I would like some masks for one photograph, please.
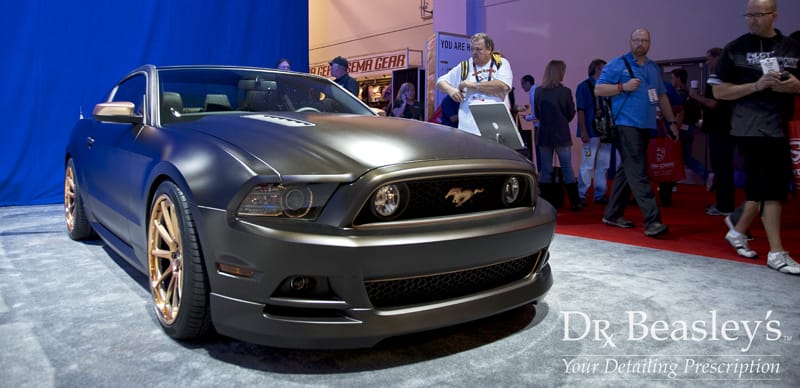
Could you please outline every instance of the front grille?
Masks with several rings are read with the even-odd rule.
[[[375,308],[391,308],[439,301],[473,294],[488,290],[523,279],[534,271],[540,252],[533,255],[492,265],[441,274],[391,280],[377,280],[365,282],[366,290],[371,303]]]
[[[408,198],[403,202],[402,211],[396,216],[389,219],[380,219],[371,212],[371,200],[366,203],[355,219],[354,224],[361,225],[375,222],[411,220],[420,218],[446,216],[472,213],[518,207],[532,207],[532,197],[530,193],[531,181],[526,175],[516,175],[520,182],[520,197],[514,204],[505,204],[502,199],[503,187],[507,178],[512,175],[477,175],[474,176],[450,177],[402,182],[398,183],[407,187],[404,193]],[[455,196],[447,196],[455,189],[480,191],[456,207]]]

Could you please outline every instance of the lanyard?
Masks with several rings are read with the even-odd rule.
[[[477,67],[473,60],[473,67],[474,75],[476,80],[476,84],[480,82],[478,75]],[[490,62],[489,73],[488,77],[487,82],[492,80],[493,68],[492,69],[493,60],[493,58]]]

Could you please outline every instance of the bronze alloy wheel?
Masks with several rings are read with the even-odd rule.
[[[76,208],[76,194],[75,173],[72,165],[68,165],[66,169],[64,184],[64,203],[65,217],[68,233],[72,233],[74,229]]]
[[[156,190],[147,221],[148,229],[147,255],[149,284],[156,314],[163,329],[171,337],[177,339],[189,339],[201,337],[213,330],[208,301],[209,287],[201,250],[188,200],[182,190],[171,181],[161,182]]]
[[[67,231],[70,238],[74,240],[82,240],[95,237],[94,232],[89,222],[84,208],[83,195],[80,190],[76,171],[73,160],[69,158],[66,167],[64,182],[64,208]]]
[[[148,244],[148,256],[149,282],[158,318],[164,325],[171,326],[179,315],[183,293],[183,276],[184,264],[180,228],[174,203],[167,193],[163,193],[156,198],[149,217]]]

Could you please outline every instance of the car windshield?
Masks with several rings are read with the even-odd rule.
[[[296,73],[288,73],[247,69],[225,68],[200,68],[196,69],[162,69],[158,71],[161,124],[193,120],[212,114],[240,114],[244,112],[301,112],[305,111],[373,115],[374,113],[356,98],[327,79]]]

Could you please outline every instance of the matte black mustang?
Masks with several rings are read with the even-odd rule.
[[[148,277],[155,312],[163,329],[175,339],[194,339],[212,331],[254,343],[293,348],[341,348],[368,347],[387,337],[466,322],[538,301],[552,286],[548,249],[555,229],[555,210],[537,197],[537,177],[532,164],[510,148],[452,128],[408,119],[381,117],[332,81],[312,75],[253,68],[218,66],[155,67],[148,64],[131,72],[112,88],[106,100],[94,108],[93,117],[80,120],[72,132],[65,156],[65,211],[69,237],[78,240],[97,236]]]

